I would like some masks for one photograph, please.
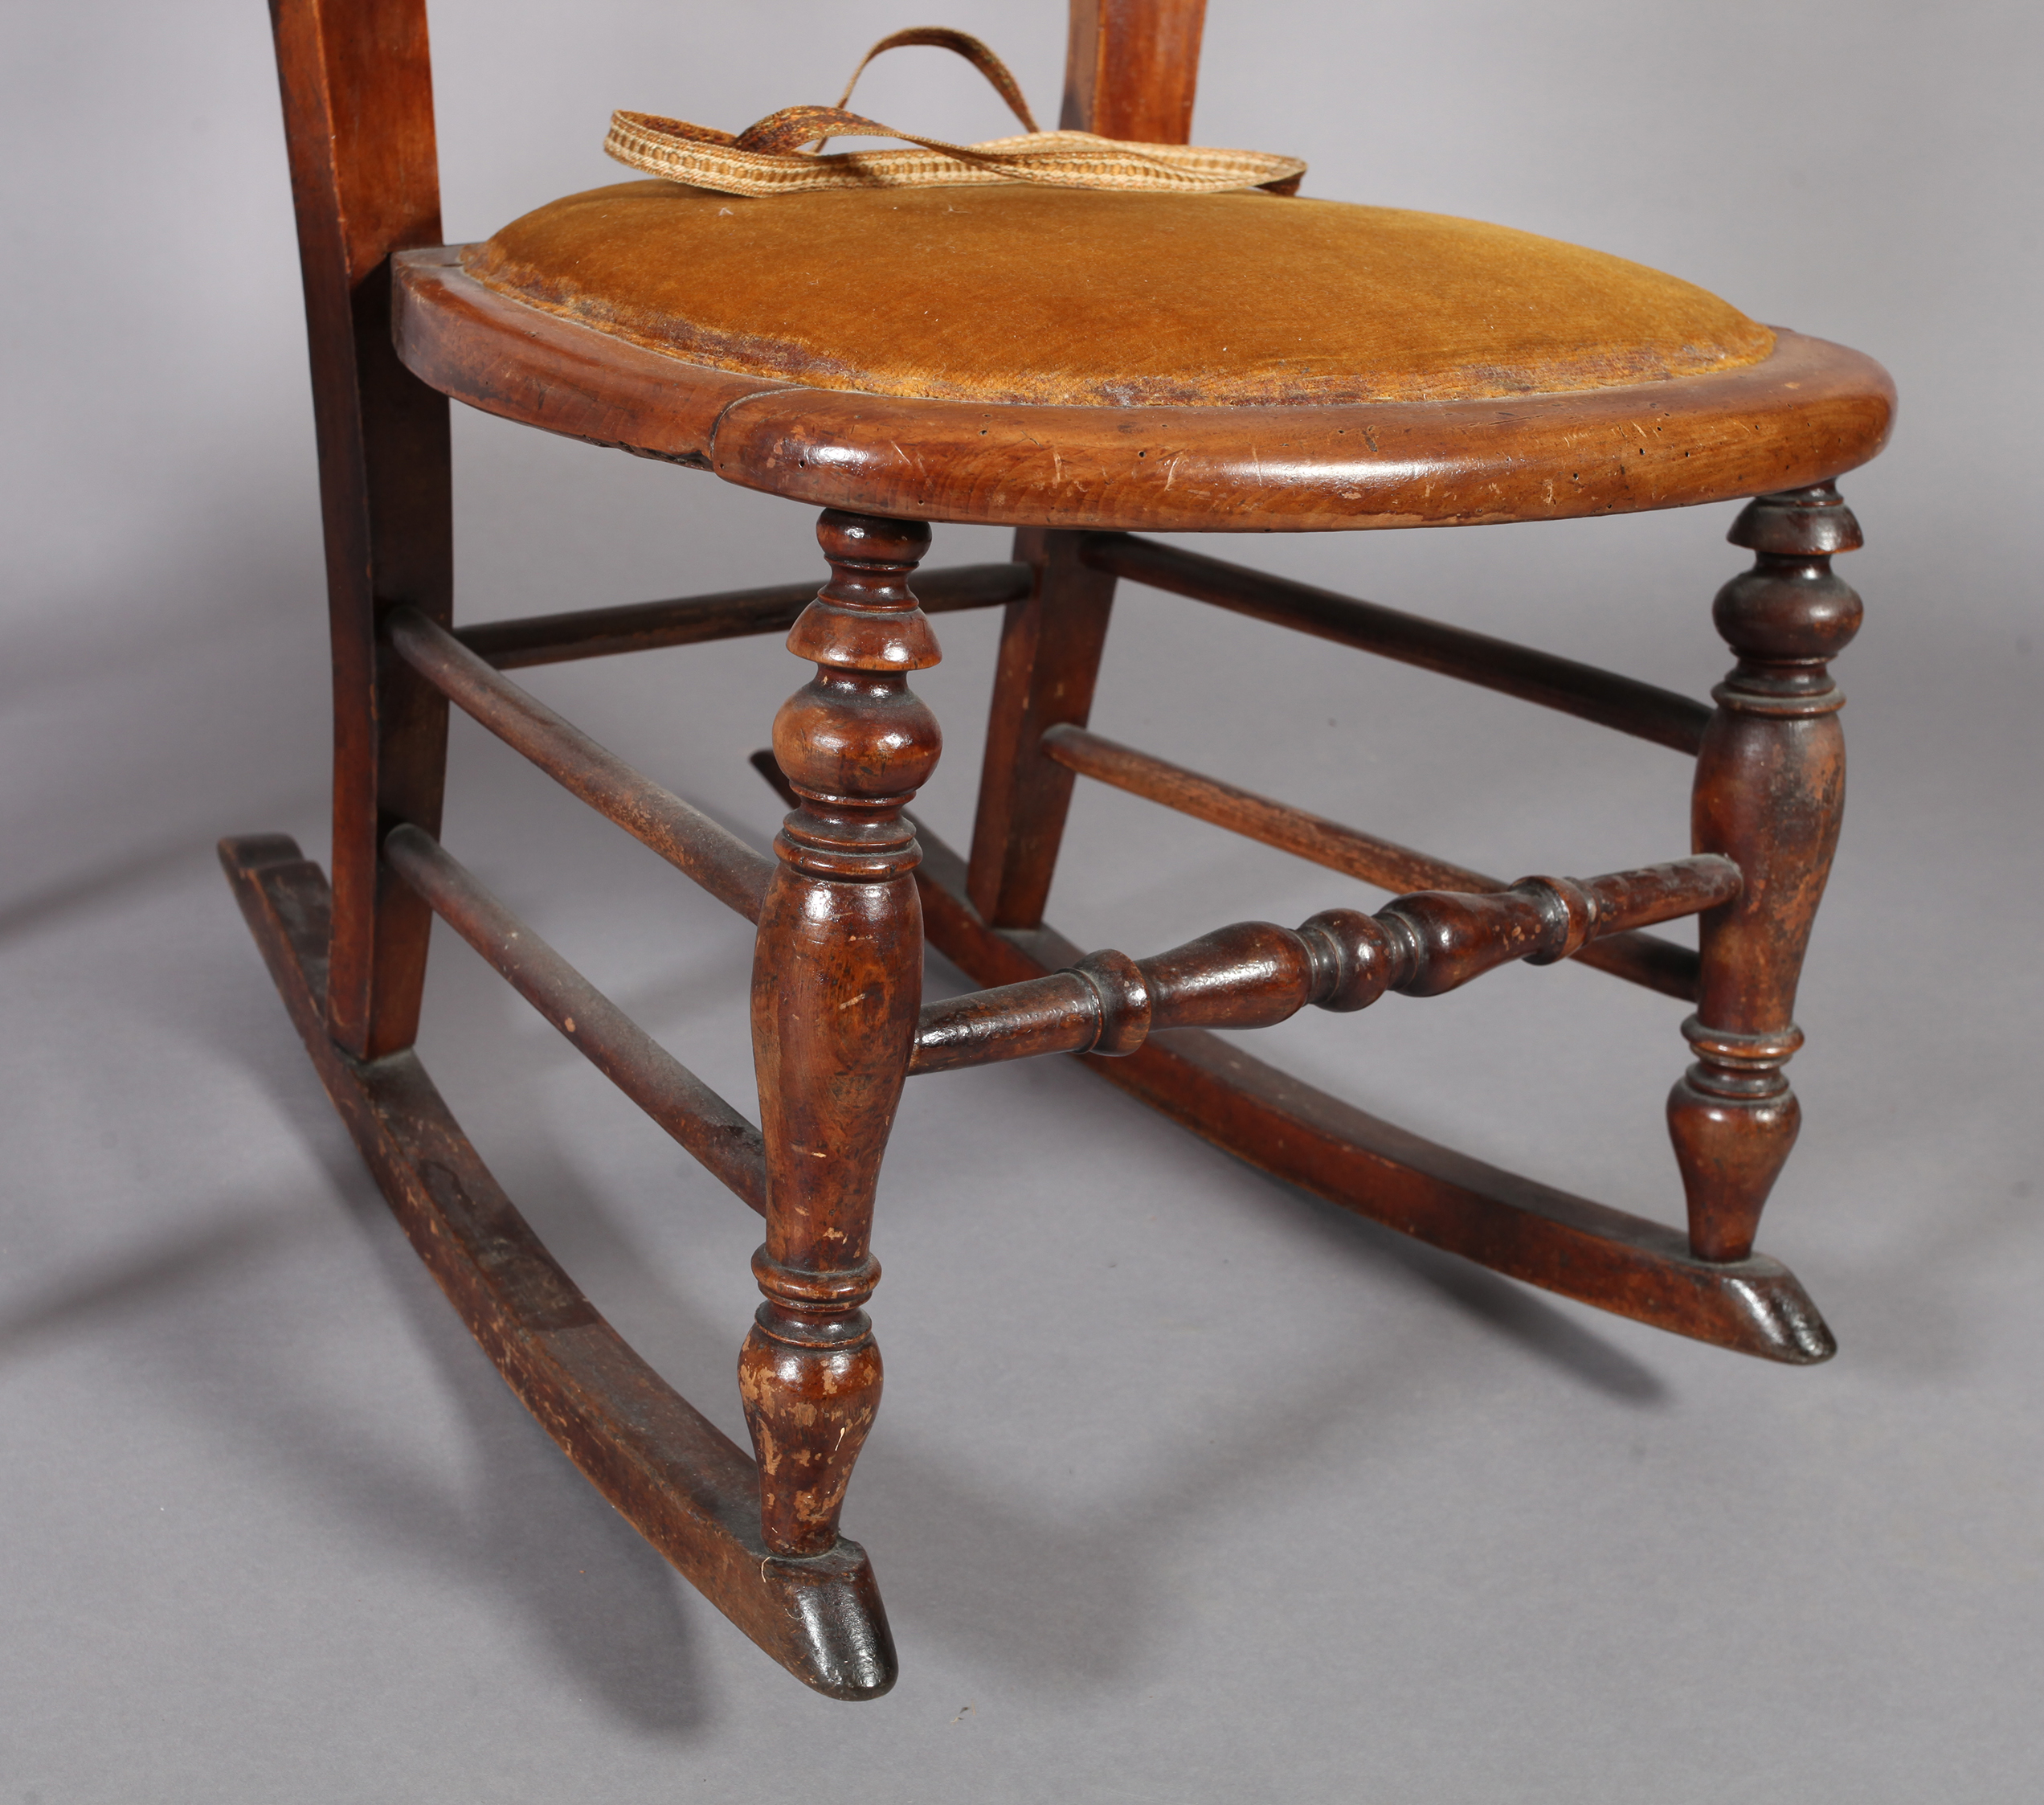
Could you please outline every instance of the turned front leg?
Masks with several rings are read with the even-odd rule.
[[[880,1400],[881,1362],[864,1308],[879,1276],[869,1246],[876,1180],[911,1053],[920,1003],[923,926],[912,871],[920,855],[901,810],[934,769],[942,743],[934,718],[908,687],[908,673],[938,662],[936,639],[906,583],[930,540],[928,526],[828,510],[817,530],[833,576],[792,628],[788,649],[816,663],[816,679],[784,704],[774,726],[775,755],[800,801],[775,841],[780,861],[759,919],[752,990],[753,1030],[766,1156],[767,1238],[753,1263],[764,1300],[739,1357],[740,1390],[759,1466],[764,1540],[779,1555],[820,1554],[832,1545],[846,1485]]]
[[[1831,555],[1861,546],[1860,528],[1831,484],[1759,497],[1745,507],[1728,538],[1756,553],[1755,566],[1719,591],[1713,618],[1739,662],[1713,694],[1718,705],[1697,763],[1693,802],[1694,849],[1734,859],[1744,876],[1739,895],[1701,916],[1699,1008],[1682,1029],[1698,1057],[1668,1099],[1670,1128],[1686,1193],[1691,1248],[1703,1259],[1736,1261],[1750,1253],[1761,1210],[1797,1136],[1801,1111],[1782,1067],[1803,1041],[1793,1017],[1801,966],[1836,846],[1844,799],[1844,746],[1838,714],[1844,702],[1827,665],[1856,632],[1862,614],[1858,596],[1829,569]]]

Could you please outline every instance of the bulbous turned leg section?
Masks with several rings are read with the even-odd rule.
[[[762,1533],[769,1548],[789,1557],[822,1553],[832,1546],[850,1475],[877,1410],[882,1383],[881,1355],[862,1304],[878,1277],[877,1263],[868,1260],[865,1273],[851,1283],[822,1283],[776,1267],[762,1249],[754,1269],[766,1295],[742,1350],[738,1369],[741,1395],[761,1473]]]
[[[767,1238],[753,1266],[765,1300],[740,1357],[740,1389],[759,1465],[763,1538],[778,1555],[821,1554],[833,1545],[845,1488],[879,1402],[882,1368],[864,1307],[879,1276],[869,1246],[876,1181],[913,1047],[920,1000],[923,927],[912,871],[920,854],[901,811],[934,768],[942,743],[934,718],[908,688],[908,673],[938,661],[935,640],[906,583],[930,538],[926,526],[828,511],[818,529],[833,575],[791,631],[788,649],[816,664],[816,677],[784,705],[775,723],[775,756],[799,800],[775,842],[779,861],[759,920],[753,984],[753,1029],[766,1156]]]
[[[1667,1107],[1670,1131],[1686,1189],[1690,1249],[1700,1259],[1717,1261],[1739,1260],[1750,1253],[1760,1211],[1793,1146],[1801,1127],[1801,1106],[1780,1066],[1803,1038],[1797,1030],[1780,1041],[1711,1033],[1691,1016],[1683,1029],[1700,1057],[1670,1091]]]
[[[1713,694],[1718,706],[1698,760],[1693,800],[1693,849],[1731,857],[1744,874],[1741,894],[1701,916],[1699,1008],[1683,1029],[1698,1057],[1668,1099],[1670,1131],[1686,1192],[1691,1247],[1700,1259],[1732,1262],[1750,1254],[1763,1207],[1797,1136],[1801,1112],[1782,1067],[1803,1042],[1793,1013],[1803,956],[1835,849],[1844,800],[1844,747],[1838,717],[1844,702],[1828,665],[1857,632],[1862,612],[1858,596],[1829,569],[1831,556],[1862,544],[1858,526],[1830,484],[1756,498],[1743,510],[1728,538],[1756,553],[1755,566],[1719,592],[1713,618],[1739,661]]]

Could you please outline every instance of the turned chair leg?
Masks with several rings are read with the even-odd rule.
[[[832,1547],[846,1485],[880,1400],[882,1366],[864,1306],[879,1278],[869,1246],[877,1177],[910,1057],[919,1008],[924,932],[913,871],[920,854],[901,811],[934,770],[942,744],[935,718],[908,687],[908,673],[939,661],[936,638],[906,582],[930,541],[928,526],[828,510],[817,530],[833,576],[792,628],[788,649],[817,665],[816,677],[783,706],[774,725],[775,756],[799,800],[775,841],[779,860],[759,919],[752,990],[752,1020],[766,1163],[767,1238],[753,1263],[764,1300],[739,1357],[740,1390],[759,1466],[763,1539],[778,1555],[814,1556]]]
[[[1109,620],[1116,579],[1081,560],[1081,532],[1024,528],[1016,534],[1015,556],[1034,571],[1032,593],[1008,607],[1004,618],[969,866],[967,894],[986,923],[999,927],[1033,928],[1041,924],[1076,776],[1043,754],[1042,738],[1051,727],[1087,723]]]
[[[1740,1260],[1750,1253],[1761,1210],[1797,1136],[1801,1111],[1782,1067],[1803,1042],[1793,1016],[1801,963],[1836,845],[1844,799],[1843,699],[1827,667],[1858,630],[1862,610],[1857,593],[1829,569],[1831,555],[1860,546],[1861,530],[1832,484],[1758,497],[1743,510],[1728,538],[1756,554],[1755,565],[1719,592],[1713,619],[1739,661],[1714,694],[1717,706],[1697,763],[1693,803],[1694,850],[1730,856],[1744,873],[1741,895],[1701,916],[1699,1008],[1682,1028],[1698,1058],[1668,1099],[1669,1127],[1686,1191],[1690,1245],[1700,1259]]]

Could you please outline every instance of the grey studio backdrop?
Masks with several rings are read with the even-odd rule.
[[[919,1080],[884,1175],[875,1309],[889,1389],[846,1525],[871,1549],[903,1662],[896,1691],[851,1708],[811,1695],[682,1586],[566,1464],[500,1383],[400,1238],[321,1094],[211,861],[220,833],[286,829],[325,858],[325,627],[312,434],[286,180],[263,8],[255,0],[8,8],[0,1800],[2034,1800],[2044,1783],[2044,1427],[2038,1410],[2038,632],[2033,542],[2039,27],[2020,6],[1212,0],[1197,136],[1310,160],[1307,192],[1464,214],[1613,250],[1879,357],[1903,396],[1884,459],[1846,483],[1870,546],[1841,565],[1869,604],[1844,661],[1854,765],[1841,856],[1807,969],[1797,1063],[1807,1122],[1762,1242],[1802,1275],[1836,1327],[1833,1364],[1788,1370],[1666,1337],[1519,1287],[1282,1191],[1060,1061]],[[1478,868],[1595,872],[1683,850],[1682,759],[1500,698],[1139,589],[1124,591],[1094,718],[1102,731]],[[871,39],[906,23],[952,23],[991,39],[1053,111],[1063,30],[1059,3],[831,0],[775,5],[435,0],[444,212],[452,238],[618,174],[598,146],[621,104],[733,126],[835,88]],[[618,1325],[693,1401],[742,1440],[733,1367],[758,1228],[454,941],[436,944],[423,1051],[458,1115],[547,1240]],[[1308,1078],[1437,1136],[1600,1199],[1674,1218],[1680,1210],[1660,1111],[1685,1054],[1666,1001],[1568,968],[1299,1021],[1258,1047]],[[1743,564],[1718,507],[1623,521],[1234,542],[1216,550],[1703,694],[1723,669],[1709,598]],[[808,512],[459,411],[455,421],[460,606],[474,620],[819,573]],[[480,875],[726,1094],[748,1103],[747,930],[477,731],[457,721],[447,837]],[[1143,952],[1242,917],[1292,921],[1367,893],[1331,875],[1097,788],[1084,789],[1053,918],[1072,938]],[[532,673],[540,694],[762,845],[779,812],[742,757],[803,673],[771,639]],[[946,661],[920,683],[952,737],[926,799],[937,830],[967,836],[996,620],[939,622]],[[869,75],[866,111],[942,137],[1004,129],[997,104],[939,53],[901,52]],[[934,561],[1003,555],[989,530],[940,530]]]

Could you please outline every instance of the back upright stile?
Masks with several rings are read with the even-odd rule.
[[[305,296],[326,549],[334,700],[333,935],[327,997],[329,1031],[350,1054],[371,1059],[411,1045],[415,1037],[431,915],[422,902],[378,862],[380,833],[399,821],[438,834],[445,763],[447,706],[431,686],[378,651],[378,628],[389,611],[408,605],[442,625],[451,620],[452,571],[448,402],[402,366],[389,327],[391,255],[441,240],[429,51],[423,0],[272,0]]]
[[[1032,594],[1011,604],[1004,618],[970,857],[969,896],[983,919],[998,927],[1035,927],[1042,921],[1073,791],[1073,776],[1040,753],[1043,734],[1060,726],[1086,727],[1114,596],[1114,574],[1083,556],[1084,535],[1076,531],[1024,527],[1016,533],[1015,555],[1035,573]],[[1189,143],[1205,0],[1071,0],[1061,126],[1142,142]]]

